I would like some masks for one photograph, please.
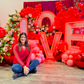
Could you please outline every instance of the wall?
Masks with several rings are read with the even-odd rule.
[[[0,26],[3,27],[4,27],[6,23],[7,23],[9,19],[8,14],[14,14],[15,13],[15,9],[19,12],[23,7],[23,2],[27,2],[38,1],[60,1],[58,0],[0,0]]]

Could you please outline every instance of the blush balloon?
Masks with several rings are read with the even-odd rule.
[[[31,60],[34,60],[35,58],[35,54],[33,53],[31,53]]]
[[[35,42],[31,41],[28,42],[28,43],[31,47],[32,48],[36,47],[37,46]]]
[[[66,61],[67,59],[68,61],[68,55],[67,54],[63,54],[62,57],[62,59]]]
[[[40,47],[34,47],[32,50],[33,53],[38,53],[40,49],[38,48]]]
[[[39,61],[40,64],[41,62],[42,61],[40,57],[35,58]]]
[[[73,60],[68,60],[67,63],[68,66],[73,66],[74,64]]]
[[[69,55],[69,59],[73,59],[73,56],[71,55]]]

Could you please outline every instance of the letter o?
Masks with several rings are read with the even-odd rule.
[[[42,20],[46,17],[48,17],[50,20],[52,26],[53,22],[54,24],[55,18],[56,17],[54,13],[49,11],[45,11],[41,12],[41,15],[40,16],[36,18],[38,26],[38,27],[42,28]]]

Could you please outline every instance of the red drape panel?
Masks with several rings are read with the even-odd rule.
[[[40,4],[45,4],[45,10],[48,5],[51,6],[49,7],[56,5],[54,3],[58,0],[55,1],[45,1],[33,2],[24,2],[23,6],[25,6],[22,8],[25,8],[29,6],[34,8],[36,4],[37,5]],[[65,0],[61,2],[65,5],[63,6],[66,6],[67,8],[74,5],[74,0]],[[84,2],[84,0],[79,0],[80,2]],[[52,8],[51,10],[53,10]]]
[[[43,11],[51,11],[55,14],[56,14],[56,10],[55,6],[56,8],[55,2],[57,1],[42,1],[41,3]],[[49,18],[44,18],[42,22],[42,25],[44,25],[48,24],[50,28],[51,25],[51,23],[49,19]]]
[[[29,6],[35,8],[35,4],[36,5],[40,4],[40,2],[24,2],[24,5],[23,3],[24,8],[27,8]]]

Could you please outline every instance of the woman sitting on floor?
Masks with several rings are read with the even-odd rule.
[[[12,67],[11,68],[14,73],[13,76],[14,79],[23,75],[28,75],[28,73],[30,73],[32,71],[36,71],[36,67],[39,63],[39,61],[37,60],[30,60],[31,56],[31,50],[29,45],[28,44],[27,36],[26,33],[21,33],[19,37],[19,43],[14,46],[13,50],[14,54],[14,58]]]

